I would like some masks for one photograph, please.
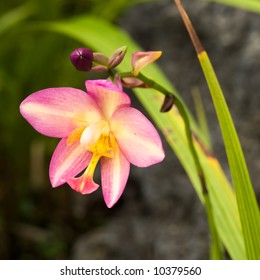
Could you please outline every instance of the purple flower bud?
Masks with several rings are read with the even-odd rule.
[[[93,53],[90,49],[86,48],[78,48],[72,52],[70,56],[70,60],[77,70],[82,71],[87,71],[91,70],[94,57],[93,58]]]

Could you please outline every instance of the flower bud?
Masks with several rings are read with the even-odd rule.
[[[93,53],[94,58],[94,62],[97,62],[95,63],[105,66],[109,65],[108,64],[109,58],[103,54],[101,53],[95,53],[97,52]]]
[[[170,111],[173,106],[175,101],[175,97],[172,95],[166,95],[162,106],[160,110],[161,113],[162,111],[162,113]]]
[[[119,65],[123,59],[126,53],[127,49],[127,48],[128,47],[125,46],[121,47],[114,51],[114,52],[109,59],[108,66],[109,68],[113,68]]]
[[[148,85],[146,84],[142,81],[137,78],[133,77],[125,77],[127,78],[122,78],[122,80],[121,81],[123,86],[127,88],[134,88],[138,87],[141,88],[148,88]]]
[[[98,66],[93,66],[91,70],[91,72],[106,72],[107,71],[107,67],[102,65],[96,65]]]
[[[90,49],[86,48],[78,48],[72,52],[70,56],[70,60],[77,70],[82,71],[87,71],[91,70],[94,57],[93,58],[93,53]]]
[[[141,52],[137,51],[139,52],[134,52],[132,55],[132,70],[134,75],[137,76],[141,69],[145,67],[156,60],[161,56],[162,52],[160,51],[153,51]]]

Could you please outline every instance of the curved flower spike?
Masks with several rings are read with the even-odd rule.
[[[48,136],[62,138],[55,150],[50,163],[50,179],[53,187],[57,187],[65,183],[69,184],[72,189],[83,194],[93,193],[100,186],[94,182],[93,177],[97,164],[101,159],[101,178],[103,195],[107,206],[112,207],[119,199],[125,187],[130,172],[130,163],[140,167],[146,167],[162,161],[165,157],[160,138],[156,130],[149,120],[140,112],[130,106],[130,99],[124,92],[108,80],[86,81],[87,93],[78,89],[70,88],[51,88],[39,91],[27,97],[20,105],[20,111],[24,118],[39,132]],[[76,176],[85,169],[81,176]]]
[[[132,55],[132,70],[134,75],[137,76],[141,69],[158,59],[162,54],[162,52],[160,51],[148,51],[146,52],[134,52]]]

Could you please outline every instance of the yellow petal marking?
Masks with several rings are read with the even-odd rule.
[[[74,130],[73,131],[68,137],[67,140],[67,146],[70,146],[74,143],[80,140],[82,134],[85,129],[85,127],[79,127]]]
[[[112,133],[108,133],[110,134],[101,134],[97,142],[88,148],[88,150],[92,152],[92,157],[90,162],[88,166],[83,175],[86,178],[91,178],[93,179],[94,172],[98,162],[101,157],[103,156],[111,158],[114,156],[114,152],[117,147],[116,141]]]

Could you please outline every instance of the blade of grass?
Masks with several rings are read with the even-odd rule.
[[[190,35],[207,82],[212,98],[219,122],[225,146],[232,178],[235,190],[242,227],[247,255],[247,259],[260,259],[260,219],[259,210],[257,202],[243,153],[235,127],[226,102],[213,68],[207,54],[202,45],[184,9],[179,0],[175,0],[181,15]]]
[[[202,130],[205,137],[206,142],[205,143],[210,150],[211,150],[212,146],[207,120],[203,104],[200,93],[197,87],[192,90],[192,95],[194,102],[196,113],[199,125],[201,130]]]
[[[255,194],[253,189],[243,153],[231,116],[212,66],[206,52],[199,54],[199,59],[208,84],[210,89],[219,120],[227,154],[232,178],[235,189],[244,236],[247,253],[249,259],[260,259],[260,223],[259,210]]]

